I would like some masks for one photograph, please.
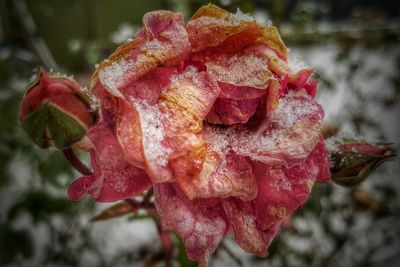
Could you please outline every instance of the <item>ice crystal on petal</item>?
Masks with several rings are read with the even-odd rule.
[[[140,102],[132,98],[132,102],[139,114],[141,126],[144,152],[148,160],[158,165],[162,166],[166,166],[168,162],[168,156],[170,152],[169,148],[164,147],[162,143],[164,139],[165,134],[164,127],[162,123],[164,116],[160,111],[158,105],[151,106],[144,102]]]
[[[258,160],[263,159],[267,163],[271,163],[276,160],[284,160],[274,158],[285,151],[288,157],[306,156],[316,144],[319,134],[322,114],[319,114],[319,108],[317,104],[305,96],[299,96],[291,94],[280,99],[278,108],[272,113],[268,129],[264,132],[259,132],[252,130],[246,130],[239,127],[231,127],[227,129],[221,129],[214,126],[205,126],[205,137],[210,147],[217,152],[224,154],[231,150],[240,155],[249,157],[254,160]],[[260,152],[267,152],[265,156],[260,155]],[[313,117],[312,121],[307,117]],[[271,162],[267,159],[271,157]],[[295,137],[292,133],[296,133]],[[273,158],[272,154],[276,154]]]
[[[271,122],[276,124],[278,129],[289,129],[294,126],[296,122],[308,115],[313,114],[318,111],[318,107],[313,103],[308,101],[304,101],[300,98],[298,98],[294,95],[289,95],[280,99],[278,107],[274,111],[271,116]]]
[[[301,70],[306,69],[310,69],[310,65],[309,67],[306,63],[299,59],[295,57],[291,56],[289,56],[288,59],[288,63],[289,67],[292,72],[292,73],[296,73]]]
[[[124,76],[131,66],[131,63],[130,63],[123,59],[120,60],[116,62],[114,62],[100,71],[99,73],[99,77],[102,84],[105,85],[108,90],[114,95],[118,97],[122,97],[122,95],[117,86],[118,81]]]
[[[188,66],[185,70],[186,71],[180,74],[176,75],[175,75],[171,77],[171,83],[178,83],[186,79],[191,78],[195,75],[194,74],[198,72],[198,69],[196,67],[192,66]]]
[[[239,23],[243,21],[248,22],[254,21],[255,20],[251,15],[244,13],[238,8],[237,9],[236,13],[232,14],[231,16],[234,21]]]

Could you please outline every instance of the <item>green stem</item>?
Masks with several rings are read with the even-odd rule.
[[[84,164],[81,161],[75,154],[71,148],[67,148],[67,149],[62,150],[62,152],[65,157],[74,168],[79,172],[84,175],[91,175],[93,174],[92,170],[91,170]]]

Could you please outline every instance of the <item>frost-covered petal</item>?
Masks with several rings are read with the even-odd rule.
[[[190,199],[201,198],[219,197],[220,198],[237,197],[243,200],[249,200],[254,199],[257,194],[257,184],[253,174],[251,165],[247,162],[246,158],[230,153],[228,154],[218,153],[211,148],[213,147],[208,147],[207,153],[204,160],[201,171],[197,177],[193,179],[188,179],[181,182],[180,187]]]
[[[120,90],[150,71],[161,65],[171,66],[177,64],[188,54],[190,46],[182,15],[168,11],[154,11],[146,14],[143,19],[144,27],[133,40],[121,46],[106,60],[101,63],[92,78],[92,88],[99,80],[107,90],[116,97],[121,97],[123,96]]]
[[[202,50],[206,48],[216,48],[220,51],[227,51],[236,52],[252,44],[264,44],[268,45],[285,57],[287,56],[287,50],[280,37],[276,28],[272,26],[259,24],[251,17],[239,11],[234,15],[214,5],[210,4],[200,8],[192,17],[188,23],[187,28],[191,45],[194,52]]]
[[[272,113],[269,119],[263,122],[263,128],[257,130],[253,130],[238,126],[232,126],[225,129],[215,126],[210,126],[205,128],[205,134],[211,136],[210,140],[216,145],[223,144],[229,149],[242,156],[247,157],[255,161],[260,161],[267,164],[276,164],[289,166],[303,161],[312,151],[319,141],[323,114],[322,108],[312,99],[305,94],[295,95],[291,94],[280,98],[278,107]]]
[[[164,126],[166,131],[166,143],[171,150],[169,167],[173,170],[174,176],[180,183],[197,176],[201,169],[201,166],[204,159],[206,145],[201,136],[202,124],[203,120],[210,110],[220,92],[217,82],[209,75],[203,71],[198,72],[195,68],[189,70],[173,78],[171,83],[164,91],[161,97],[160,104],[161,109],[166,118],[164,122]]]
[[[135,110],[139,120],[139,126],[141,135],[130,135],[131,143],[139,144],[136,147],[139,151],[140,143],[143,150],[144,164],[146,171],[153,183],[168,182],[174,180],[173,174],[168,167],[168,163],[169,157],[172,151],[171,147],[166,142],[166,127],[165,123],[167,116],[165,113],[160,110],[160,104],[150,105],[140,100],[132,99],[131,102],[133,111]]]
[[[289,73],[291,73],[290,69],[287,63],[283,57],[277,53],[277,52],[267,45],[263,45],[259,44],[261,45],[254,45],[250,46],[245,49],[245,53],[252,54],[257,57],[263,59],[268,65],[269,70],[279,77],[283,77],[285,75]]]
[[[226,223],[221,214],[222,212],[219,206],[219,201],[214,199],[204,199],[197,201],[191,201],[180,191],[178,187],[171,184],[165,183],[154,185],[154,191],[156,208],[161,218],[163,226],[166,230],[171,230],[175,232],[181,237],[184,242],[187,254],[192,259],[202,263],[206,263],[209,256],[214,253],[226,232]]]
[[[269,79],[273,78],[272,74],[268,68],[268,62],[252,53],[245,53],[241,54],[224,54],[207,57],[205,63],[206,69],[217,81],[231,84],[239,86],[245,86],[259,89],[263,89],[267,88]]]
[[[68,193],[71,198],[75,200],[80,200],[87,194],[91,195],[97,202],[110,202],[128,198],[141,193],[151,186],[151,182],[144,170],[134,167],[124,160],[121,149],[115,136],[104,124],[99,124],[90,129],[87,135],[92,144],[92,163],[94,170],[94,175],[81,177],[73,182],[68,189]]]
[[[246,133],[242,131],[241,136],[235,143],[237,153],[244,156],[248,156],[254,160],[261,161],[268,164],[274,163],[283,164],[290,164],[306,158],[314,148],[318,142],[320,133],[323,115],[323,111],[319,104],[306,96],[298,95],[289,95],[280,99],[278,106],[272,113],[265,128],[262,131]]]
[[[270,165],[270,166],[259,163],[254,163],[254,170],[258,183],[259,193],[252,203],[254,209],[259,223],[263,229],[267,229],[280,222],[288,215],[300,208],[306,201],[310,195],[312,186],[315,181],[327,181],[329,178],[329,164],[323,138],[321,138],[318,144],[304,162],[289,168]]]

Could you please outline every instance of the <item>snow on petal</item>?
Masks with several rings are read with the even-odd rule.
[[[190,68],[187,71],[173,78],[170,85],[166,87],[161,97],[160,104],[162,111],[167,117],[164,123],[166,131],[166,142],[173,152],[170,157],[170,161],[169,166],[172,170],[176,179],[180,184],[197,176],[201,169],[202,163],[204,159],[206,145],[201,136],[202,122],[205,117],[211,108],[220,92],[217,82],[209,75],[205,72],[199,72],[195,69]]]
[[[272,113],[266,130],[261,132],[251,132],[241,131],[240,136],[234,144],[236,146],[235,150],[239,155],[248,156],[252,159],[266,163],[290,164],[303,159],[307,157],[319,141],[319,137],[320,133],[323,115],[322,108],[314,101],[306,96],[298,95],[289,95],[280,99],[278,106]]]
[[[148,13],[143,17],[144,27],[133,40],[121,46],[106,60],[100,64],[92,78],[92,88],[99,80],[110,93],[117,97],[123,97],[120,89],[126,86],[151,70],[159,66],[164,65],[168,66],[178,64],[189,52],[190,46],[182,15],[168,11],[158,11]]]
[[[302,161],[307,157],[318,143],[320,134],[323,115],[322,108],[313,100],[306,95],[300,94],[291,94],[280,98],[278,107],[273,111],[269,120],[265,122],[266,128],[261,131],[250,130],[238,126],[221,129],[215,126],[210,126],[205,128],[206,133],[214,135],[214,139],[224,143],[237,154],[243,156],[248,157],[253,160],[271,164],[292,165]]]
[[[261,58],[267,62],[269,70],[271,71],[279,77],[282,77],[287,74],[291,72],[289,67],[286,61],[280,57],[280,55],[275,51],[268,46],[266,45],[254,45],[247,47],[245,50],[246,53],[250,53],[255,55],[260,58]]]
[[[139,139],[142,143],[143,152],[146,170],[148,174],[154,183],[173,181],[173,177],[171,171],[167,168],[169,155],[172,153],[172,149],[165,144],[166,132],[163,122],[167,117],[160,109],[160,105],[150,105],[146,102],[142,102],[132,98],[132,106],[137,112],[139,119],[141,136],[132,136],[133,140],[137,143]]]
[[[171,184],[165,183],[163,184],[158,184],[154,186],[155,204],[165,229],[174,231],[182,238],[189,258],[205,264],[209,256],[213,254],[222,240],[226,232],[227,225],[222,216],[218,203],[216,206],[213,199],[204,199],[197,201],[191,201],[180,191],[178,187]]]
[[[209,5],[201,7],[192,17],[190,21],[187,23],[187,27],[189,35],[189,39],[192,47],[192,51],[199,51],[205,48],[218,46],[230,36],[238,33],[244,30],[248,24],[256,22],[254,21],[236,19],[228,12],[214,5],[210,4]]]
[[[312,186],[315,181],[327,181],[329,178],[329,165],[325,147],[322,137],[318,144],[304,162],[290,168],[275,166],[269,166],[258,163],[254,163],[254,171],[258,181],[259,194],[252,202],[253,207],[257,216],[257,220],[263,229],[267,229],[280,222],[288,215],[300,208],[306,201],[310,195]]]
[[[239,86],[246,86],[261,89],[267,88],[269,79],[273,77],[268,68],[268,62],[265,60],[251,53],[240,54],[232,55],[224,54],[207,59],[205,63],[208,72],[218,81]]]
[[[122,156],[122,152],[117,140],[113,133],[102,123],[90,129],[87,135],[93,145],[91,156],[94,172],[94,176],[84,176],[74,181],[70,186],[68,192],[69,196],[75,200],[79,200],[89,193],[97,202],[111,202],[128,198],[141,193],[151,186],[151,182],[144,170],[135,167],[126,162]]]
[[[192,114],[200,121],[204,119],[210,110],[213,104],[220,92],[220,88],[215,80],[212,76],[205,72],[199,71],[194,67],[189,66],[182,74],[172,77],[170,86],[166,87],[161,97],[161,102],[164,101],[171,103],[187,112]]]
[[[187,26],[189,37],[193,52],[201,51],[206,48],[215,48],[220,51],[227,50],[227,51],[236,52],[252,44],[265,44],[279,52],[282,56],[287,57],[287,50],[275,27],[268,25],[259,25],[254,19],[247,15],[239,14],[242,13],[232,14],[214,5],[210,4],[200,8],[192,17]]]

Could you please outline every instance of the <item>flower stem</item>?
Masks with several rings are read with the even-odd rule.
[[[71,148],[67,148],[63,150],[62,149],[63,154],[65,157],[74,168],[79,172],[84,175],[91,175],[93,174],[92,170],[91,170],[84,164],[81,161],[75,154]]]

